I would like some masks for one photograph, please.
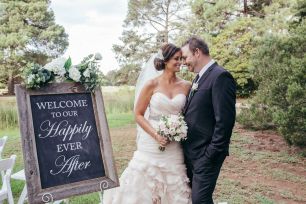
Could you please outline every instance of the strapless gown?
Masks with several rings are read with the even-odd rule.
[[[159,143],[155,140],[141,128],[138,128],[137,139],[137,149],[127,167],[122,174],[120,178],[120,187],[115,188],[104,191],[103,204],[154,204],[158,203],[165,204],[191,204],[191,190],[188,184],[188,178],[186,174],[186,167],[184,163],[183,152],[180,143],[176,142],[172,142],[165,147],[167,148],[163,152],[158,149]],[[149,106],[149,112],[148,121],[155,129],[159,120],[162,115],[177,114],[181,111],[185,104],[186,100],[186,96],[183,94],[179,94],[171,99],[162,93],[157,92],[152,95]]]

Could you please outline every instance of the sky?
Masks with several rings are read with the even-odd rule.
[[[123,22],[127,14],[128,0],[51,0],[51,7],[55,14],[56,23],[63,26],[66,32],[69,36],[69,46],[63,57],[71,57],[73,65],[79,63],[83,58],[89,54],[98,52],[102,54],[101,69],[105,75],[108,71],[119,68],[119,67],[112,49],[112,44],[120,44],[119,38],[123,30]]]

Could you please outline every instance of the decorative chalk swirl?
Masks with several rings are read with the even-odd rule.
[[[108,181],[104,180],[100,182],[100,190],[103,191],[103,190],[108,188],[109,186],[109,185]]]
[[[53,197],[51,193],[44,193],[42,197],[42,201],[45,203],[53,202]]]

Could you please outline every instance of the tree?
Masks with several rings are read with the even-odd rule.
[[[306,30],[305,7],[305,3],[300,1],[297,5],[297,9],[292,9],[296,15],[291,20],[289,24],[290,28],[286,34],[276,34],[278,33],[267,34],[262,40],[257,53],[254,53],[252,62],[253,66],[253,73],[255,82],[258,83],[258,89],[255,97],[252,101],[256,102],[257,106],[257,112],[261,111],[262,107],[266,107],[270,109],[268,118],[273,122],[279,131],[284,137],[289,144],[305,147],[306,143],[305,133],[306,131],[306,123],[305,118],[306,114],[306,110],[305,106],[306,102],[306,71],[305,67],[306,61]]]
[[[225,29],[218,35],[212,39],[212,44],[215,45],[211,47],[211,53],[214,58],[227,69],[231,72],[237,83],[237,94],[240,96],[247,96],[251,94],[255,87],[250,71],[251,63],[251,57],[253,53],[257,51],[256,47],[258,43],[255,36],[258,35],[262,35],[256,27],[260,27],[254,19],[248,18],[240,18],[228,25],[229,26]]]
[[[181,0],[130,0],[128,6],[128,13],[124,23],[124,30],[120,39],[123,43],[120,45],[113,45],[113,49],[116,54],[116,57],[119,63],[124,69],[133,70],[137,73],[142,64],[146,61],[153,52],[156,52],[162,43],[166,43],[174,39],[180,29],[182,29],[184,21],[182,12],[186,9],[187,4]]]
[[[7,83],[8,90],[9,94],[13,94],[14,90],[14,80],[19,77],[23,67],[27,65],[29,62],[33,62],[41,64],[45,64],[50,58],[55,58],[64,53],[68,45],[68,36],[62,26],[56,24],[53,11],[50,8],[50,0],[29,0],[25,1],[11,0],[2,0],[1,6],[0,19],[0,69],[3,74],[1,76],[1,81]]]
[[[250,72],[251,66],[251,59],[252,53],[257,51],[257,47],[260,43],[259,39],[267,33],[277,33],[281,35],[288,33],[289,26],[288,22],[293,14],[291,8],[295,4],[295,0],[281,0],[277,1],[265,0],[196,0],[191,1],[192,15],[184,36],[197,35],[205,39],[211,48],[212,57],[218,60],[218,62],[232,73],[238,85],[238,96],[249,96],[256,88],[253,81],[253,77]]]

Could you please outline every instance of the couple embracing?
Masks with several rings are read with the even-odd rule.
[[[104,197],[104,204],[213,204],[212,197],[220,170],[229,150],[230,139],[235,120],[235,111],[236,89],[235,82],[230,73],[216,63],[210,56],[207,44],[198,37],[192,37],[179,48],[172,44],[165,44],[156,55],[152,56],[139,76],[136,87],[134,112],[137,124],[137,148],[132,159],[120,178],[120,187],[106,191]],[[170,142],[164,137],[157,133],[157,126],[160,119],[163,115],[179,114],[183,113],[188,128],[186,141],[180,142]],[[197,74],[192,84],[177,77],[176,74],[183,62],[189,70]],[[164,151],[158,150],[160,145],[165,147]]]

